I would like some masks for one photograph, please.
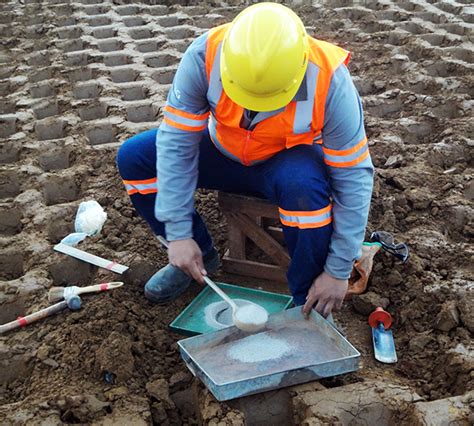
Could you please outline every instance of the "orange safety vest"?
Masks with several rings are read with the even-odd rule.
[[[244,112],[243,108],[232,101],[223,90],[220,78],[220,55],[222,41],[230,24],[226,24],[210,30],[207,42],[205,63],[208,82],[208,91],[207,96],[211,109],[209,128],[211,139],[217,148],[225,155],[245,165],[251,165],[265,160],[285,149],[300,145],[310,145],[316,142],[321,143],[321,131],[323,127],[326,99],[333,72],[343,63],[347,65],[350,57],[350,52],[330,43],[322,41],[309,37],[310,46],[308,68],[305,75],[307,87],[307,99],[300,101],[293,100],[280,112],[257,123],[253,130],[248,130],[239,126]]]

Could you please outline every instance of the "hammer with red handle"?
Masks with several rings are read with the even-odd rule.
[[[0,334],[2,334],[17,328],[23,327],[27,325],[45,318],[53,315],[67,308],[74,311],[80,309],[81,305],[81,299],[76,295],[67,299],[43,309],[36,312],[23,317],[20,317],[15,320],[0,326]]]

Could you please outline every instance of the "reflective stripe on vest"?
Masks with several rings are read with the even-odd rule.
[[[296,111],[294,119],[293,133],[300,134],[310,131],[313,117],[314,100],[314,96],[310,95],[315,93],[318,70],[317,66],[312,63],[308,63],[308,68],[306,74],[306,80],[308,99],[304,101],[298,101],[296,104]]]
[[[209,80],[209,85],[207,95],[208,101],[210,105],[212,111],[215,111],[223,90],[222,83],[220,76],[220,65],[221,47],[222,43],[219,43],[214,61],[212,67],[210,75],[208,78]]]
[[[212,141],[219,150],[228,157],[245,165],[251,165],[265,160],[285,149],[304,144],[311,145],[320,137],[324,122],[325,104],[333,72],[340,64],[348,62],[350,53],[332,44],[310,38],[310,51],[308,67],[305,76],[307,99],[302,101],[293,101],[280,111],[255,124],[251,131],[241,128],[240,124],[244,109],[232,101],[223,90],[220,75],[220,58],[222,42],[229,24],[214,28],[209,32],[206,49],[206,73],[209,83],[207,96],[211,111],[211,119],[209,123],[209,129]]]

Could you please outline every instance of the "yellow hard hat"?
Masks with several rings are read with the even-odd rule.
[[[290,9],[280,4],[272,3],[258,3],[243,10],[233,21],[223,40],[220,64],[221,77],[224,91],[232,101],[245,108],[256,111],[271,111],[286,106],[294,97],[304,77],[308,62],[309,47],[307,35],[303,24],[299,17]]]

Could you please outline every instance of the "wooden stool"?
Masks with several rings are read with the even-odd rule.
[[[277,206],[273,205],[267,201],[262,199],[222,192],[218,192],[219,207],[228,220],[228,240],[229,248],[223,259],[223,270],[230,273],[287,283],[286,274],[290,262],[290,258],[284,245],[283,231],[274,224],[280,217]],[[262,263],[247,259],[246,248],[247,237],[269,257],[273,260],[275,264]]]

